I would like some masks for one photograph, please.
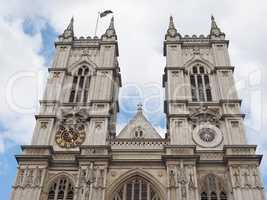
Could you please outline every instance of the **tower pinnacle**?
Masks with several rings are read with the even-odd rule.
[[[211,38],[213,36],[215,37],[224,36],[226,35],[222,32],[221,31],[219,27],[218,27],[214,17],[215,16],[211,15],[211,25],[210,34]]]
[[[102,35],[102,38],[109,39],[109,40],[111,39],[115,40],[113,39],[117,40],[117,37],[116,32],[114,26],[114,17],[112,17],[108,28],[105,33],[105,34]]]
[[[178,33],[176,28],[175,27],[173,20],[173,18],[174,17],[170,16],[169,25],[167,32],[165,36],[165,40],[176,40],[180,38],[180,34]]]
[[[69,24],[65,30],[64,30],[63,34],[59,36],[60,38],[67,39],[73,39],[74,37],[74,30],[73,26],[74,22],[74,18],[72,17]]]

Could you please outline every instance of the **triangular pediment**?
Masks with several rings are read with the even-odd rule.
[[[144,115],[142,110],[140,109],[139,109],[134,117],[129,122],[121,131],[118,135],[117,137],[120,138],[134,139],[151,138],[161,138],[161,136],[159,134],[153,127]]]

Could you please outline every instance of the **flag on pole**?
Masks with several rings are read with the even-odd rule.
[[[114,13],[110,10],[105,10],[105,11],[100,13],[100,16],[101,18],[107,16],[109,14]]]

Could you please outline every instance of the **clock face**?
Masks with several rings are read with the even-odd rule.
[[[210,124],[204,124],[197,126],[193,131],[192,136],[195,143],[199,146],[205,148],[213,148],[219,146],[223,140],[223,136],[221,131],[217,127]]]
[[[68,148],[72,148],[76,147],[80,145],[84,142],[85,138],[85,132],[84,127],[85,126],[81,125],[77,127],[73,126],[71,126],[67,128],[63,126],[60,126],[56,134],[55,139],[56,143],[61,147]]]
[[[216,134],[215,131],[209,128],[204,128],[200,130],[199,131],[199,137],[203,140],[201,141],[208,142],[212,142],[215,138]]]

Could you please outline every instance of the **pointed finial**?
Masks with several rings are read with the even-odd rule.
[[[114,17],[112,16],[109,26],[105,33],[106,34],[103,34],[101,38],[103,39],[114,40],[114,39],[117,40],[117,37],[116,32],[114,26]]]
[[[166,34],[165,36],[165,40],[171,39],[170,40],[176,39],[175,40],[179,38],[180,38],[180,34],[178,33],[176,27],[175,29],[174,21],[172,16],[170,16],[168,29]]]
[[[109,27],[109,29],[114,29],[114,17],[112,16]]]
[[[173,21],[173,17],[171,15],[170,17],[169,26],[169,30],[170,28],[175,29],[175,26]]]
[[[218,28],[217,24],[216,23],[215,19],[213,15],[211,15],[211,28]]]
[[[74,31],[73,30],[74,18],[72,17],[68,26],[66,30]]]
[[[217,25],[215,19],[213,15],[211,15],[211,23],[210,36],[212,36],[218,38],[220,36],[222,36],[223,39],[225,35],[223,32],[222,33],[219,27]]]
[[[211,20],[214,21],[215,19],[213,15],[211,15]]]
[[[73,23],[74,25],[74,18],[72,17],[69,24],[65,30],[64,30],[63,34],[58,37],[62,39],[73,40],[74,36]]]

